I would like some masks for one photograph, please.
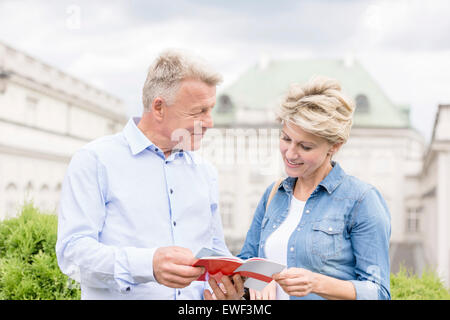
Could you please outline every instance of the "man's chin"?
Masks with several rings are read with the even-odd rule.
[[[191,140],[190,146],[189,147],[190,151],[196,151],[200,149],[202,145],[202,141],[203,135],[197,135],[199,136],[194,136]]]
[[[173,148],[173,150],[177,150],[192,151],[196,151],[200,149],[202,145],[202,143],[201,139],[199,140],[194,140],[189,143],[178,144],[177,146]]]

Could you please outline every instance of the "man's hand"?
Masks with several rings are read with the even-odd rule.
[[[168,287],[175,288],[183,288],[189,285],[193,281],[198,280],[196,279],[206,271],[203,267],[192,267],[192,265],[196,260],[190,249],[174,246],[170,247],[161,247],[156,250],[153,257],[153,270],[154,276],[157,282]]]
[[[232,277],[232,281],[228,276],[223,276],[221,279],[220,287],[217,283],[214,278],[210,278],[208,281],[213,291],[213,295],[209,290],[204,290],[204,296],[205,300],[240,300],[244,294],[244,284],[240,274],[236,274]]]

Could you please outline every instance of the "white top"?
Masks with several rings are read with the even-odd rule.
[[[289,212],[286,218],[282,223],[268,238],[265,245],[265,252],[267,259],[287,265],[287,258],[288,242],[292,233],[300,222],[306,201],[301,201],[292,196]],[[281,287],[277,283],[277,300],[289,300],[289,295],[285,293]]]

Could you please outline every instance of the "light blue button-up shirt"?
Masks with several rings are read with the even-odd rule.
[[[307,200],[299,223],[289,238],[287,252],[287,266],[301,268],[343,280],[348,280],[354,285],[357,299],[390,299],[390,276],[389,243],[391,232],[390,213],[386,203],[378,190],[373,186],[345,173],[338,163],[332,162],[333,169],[320,183]],[[281,184],[266,211],[265,207],[273,184],[267,188],[259,203],[239,257],[246,259],[253,257],[265,257],[265,244],[268,238],[282,223],[288,214],[294,188],[297,178],[288,177]],[[304,297],[290,297],[290,299],[322,299],[322,297],[312,293]]]
[[[224,239],[218,205],[217,171],[194,152],[182,151],[173,153],[168,157],[141,132],[136,125],[140,118],[132,118],[121,133],[98,139],[86,145],[74,155],[68,167],[62,188],[59,210],[58,233],[56,248],[58,263],[62,271],[80,283],[82,299],[202,299],[204,289],[209,288],[206,282],[195,282],[183,289],[168,288],[156,282],[153,273],[153,254],[158,247],[179,246],[190,249],[194,254],[204,246],[229,255]]]

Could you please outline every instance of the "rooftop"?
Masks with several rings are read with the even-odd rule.
[[[318,75],[330,77],[339,81],[345,94],[356,100],[357,108],[354,118],[354,126],[369,127],[410,128],[409,106],[396,105],[386,95],[373,78],[358,61],[351,59],[304,59],[302,60],[275,60],[260,64],[253,65],[233,83],[219,92],[217,108],[215,108],[215,123],[219,125],[233,125],[244,122],[236,116],[238,110],[246,110],[252,112],[259,110],[268,112],[277,106],[292,83],[304,83],[314,76]]]

